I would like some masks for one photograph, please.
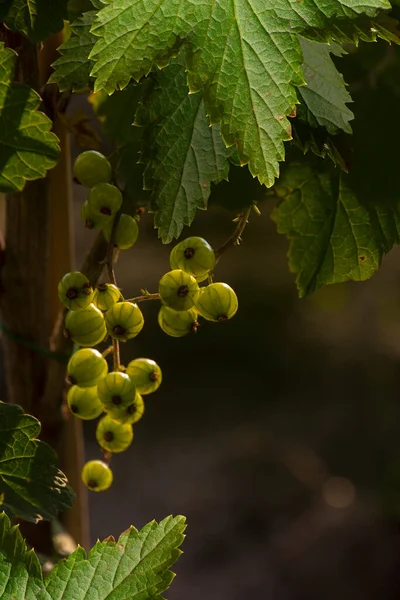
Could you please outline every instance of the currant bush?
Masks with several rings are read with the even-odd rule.
[[[133,425],[139,422],[146,410],[143,397],[153,393],[161,386],[163,376],[159,365],[151,358],[134,358],[125,366],[120,363],[119,344],[135,338],[143,329],[145,319],[137,303],[153,299],[161,302],[158,317],[159,327],[170,336],[180,338],[198,330],[200,318],[216,322],[229,319],[236,313],[238,306],[236,294],[228,284],[212,282],[213,272],[221,253],[214,250],[204,238],[193,236],[178,243],[170,253],[169,259],[171,270],[160,277],[158,293],[151,294],[146,289],[136,298],[125,300],[117,286],[114,270],[115,249],[129,249],[137,242],[139,214],[134,218],[127,214],[121,214],[122,195],[117,186],[111,183],[112,175],[110,163],[101,153],[89,151],[78,156],[74,166],[75,177],[91,190],[81,209],[82,220],[87,228],[100,230],[108,245],[107,256],[103,264],[107,266],[109,281],[95,285],[83,273],[76,271],[66,274],[59,283],[58,291],[60,300],[67,311],[64,333],[80,347],[72,354],[67,367],[67,378],[71,386],[67,395],[67,408],[78,418],[86,420],[99,418],[96,430],[96,437],[105,460],[90,460],[82,469],[82,481],[90,490],[98,492],[109,488],[113,480],[113,475],[108,463],[112,455],[127,450],[134,438]],[[108,340],[109,344],[102,354],[92,347]],[[107,359],[112,354],[112,369]],[[207,280],[209,285],[198,286]]]

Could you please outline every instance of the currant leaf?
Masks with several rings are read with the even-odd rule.
[[[289,255],[289,268],[297,274],[297,284],[300,296],[304,296],[327,284],[343,282],[348,280],[361,281],[368,279],[379,267],[384,254],[390,250],[394,243],[399,243],[400,229],[400,211],[398,203],[386,204],[361,203],[349,185],[348,176],[335,169],[321,168],[320,162],[316,168],[309,164],[301,163],[292,163],[284,171],[275,189],[281,200],[278,206],[273,210],[272,217],[277,225],[278,232],[286,234],[290,241]]]
[[[12,526],[4,512],[0,517],[0,593],[2,598],[15,598],[15,600],[82,600],[92,598],[99,600],[139,600],[162,600],[161,593],[171,585],[174,575],[170,568],[182,553],[179,548],[184,539],[185,521],[184,516],[168,517],[160,522],[152,521],[146,525],[139,531],[133,527],[122,533],[117,541],[111,537],[102,542],[98,541],[88,553],[80,546],[67,559],[57,563],[48,576],[43,580],[38,559],[33,551],[27,552],[25,543],[18,528]]]
[[[10,49],[0,42],[0,188],[0,192],[8,193],[22,190],[26,181],[41,178],[46,175],[46,171],[54,167],[57,161],[59,152],[58,139],[51,131],[52,124],[48,117],[38,110],[41,98],[28,86],[13,82],[14,71],[17,55]]]
[[[313,127],[324,126],[328,132],[333,134],[340,130],[351,134],[352,130],[349,123],[354,117],[352,111],[347,107],[347,103],[352,102],[351,97],[346,88],[344,80],[332,60],[331,54],[341,57],[344,53],[339,45],[333,43],[329,45],[314,42],[301,38],[300,41],[303,54],[303,71],[307,85],[297,88],[300,101],[300,105],[297,110],[297,117],[307,122]]]
[[[304,84],[301,49],[297,34],[320,38],[329,37],[329,33],[334,27],[338,38],[341,25],[361,16],[374,17],[380,9],[390,9],[388,0],[333,0],[329,2],[322,0],[279,0],[253,0],[239,3],[234,0],[203,0],[150,0],[145,3],[140,0],[115,0],[99,11],[91,31],[99,38],[90,56],[95,62],[92,74],[96,78],[95,90],[103,89],[110,93],[119,88],[124,88],[132,78],[138,80],[149,73],[154,65],[165,66],[184,43],[186,48],[185,64],[190,92],[194,93],[203,90],[205,110],[212,124],[220,123],[222,136],[227,146],[236,146],[242,164],[248,163],[252,175],[258,177],[261,183],[271,186],[278,173],[278,163],[284,159],[284,141],[291,138],[288,116],[293,112],[297,99],[295,86]]]
[[[157,75],[157,82],[148,97],[143,100],[142,109],[138,112],[136,120],[139,125],[146,126],[144,137],[144,146],[141,159],[147,165],[144,172],[144,187],[153,191],[151,199],[156,208],[155,223],[164,244],[179,236],[184,226],[192,223],[197,209],[206,209],[212,182],[217,183],[228,177],[229,165],[227,154],[218,125],[210,127],[206,112],[202,93],[189,95],[183,65],[183,61],[179,58]]]
[[[24,414],[19,406],[0,402],[0,494],[3,508],[11,515],[35,522],[42,519],[50,519],[57,516],[58,511],[67,509],[71,507],[74,495],[64,475],[56,466],[57,456],[50,446],[36,439],[40,432],[40,423],[34,417]]]
[[[67,19],[67,0],[3,0],[0,4],[0,21],[4,21],[11,30],[20,32],[34,42],[39,42],[47,38],[50,34],[59,32],[63,29],[64,23],[64,19]]]
[[[90,72],[93,64],[88,58],[91,51],[97,38],[90,31],[96,12],[94,11],[88,11],[71,23],[72,36],[58,49],[61,55],[53,64],[54,71],[49,79],[49,83],[56,83],[61,91],[70,90],[75,91],[83,88],[90,84],[93,80],[90,76]]]

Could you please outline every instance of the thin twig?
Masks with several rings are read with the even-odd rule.
[[[106,259],[106,263],[109,279],[113,285],[117,286],[117,283],[113,265],[115,253],[114,255],[114,243],[116,230],[120,219],[121,211],[116,214],[113,224],[110,236]],[[119,341],[113,338],[113,365],[114,371],[118,371],[120,364],[120,350]]]
[[[103,359],[104,358],[108,356],[108,355],[112,353],[114,349],[113,345],[110,345],[107,349],[102,352]]]
[[[159,293],[150,293],[152,294],[147,294],[135,297],[128,299],[126,299],[127,302],[138,303],[149,300],[157,300],[161,299]]]
[[[236,228],[232,235],[230,236],[222,246],[215,251],[216,261],[217,263],[221,257],[226,251],[227,249],[240,243],[241,237],[248,222],[250,214],[253,208],[253,205],[250,205],[238,218],[238,223]]]
[[[119,341],[115,339],[113,339],[113,369],[114,371],[118,371],[120,366],[120,348]]]

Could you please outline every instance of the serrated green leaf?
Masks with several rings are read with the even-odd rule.
[[[33,551],[27,552],[25,543],[18,528],[12,528],[8,518],[3,512],[0,516],[0,586],[1,598],[9,600],[162,600],[161,595],[170,585],[175,575],[169,569],[182,553],[179,547],[184,540],[185,518],[181,516],[168,517],[159,523],[152,521],[139,531],[133,527],[122,533],[117,542],[112,538],[96,543],[87,556],[85,550],[79,547],[66,559],[58,563],[43,581],[39,562]]]
[[[32,416],[24,414],[19,406],[0,402],[0,493],[3,497],[2,507],[10,514],[35,522],[41,519],[50,519],[56,516],[58,511],[70,508],[75,497],[63,473],[56,467],[57,456],[50,446],[36,439],[40,432],[40,422]]]
[[[25,541],[22,537],[18,526],[12,527],[9,518],[5,513],[0,513],[0,598],[7,600],[36,600],[43,586],[42,573],[40,564],[33,550],[28,552]]]
[[[272,213],[272,217],[277,225],[278,232],[286,234],[290,241],[289,258],[290,269],[297,274],[297,286],[301,297],[326,284],[337,283],[350,280],[361,281],[369,278],[379,267],[384,253],[388,252],[395,243],[399,243],[400,225],[400,208],[397,202],[382,204],[362,204],[349,186],[347,176],[337,170],[323,169],[320,164],[315,168],[308,164],[298,164],[292,163],[286,168],[274,189],[282,200]]]
[[[39,42],[46,39],[50,34],[59,32],[63,29],[64,21],[67,17],[67,0],[3,0],[0,3],[0,21],[4,21],[11,30],[20,32],[34,42]]]
[[[96,38],[90,31],[96,12],[92,10],[84,14],[70,25],[72,34],[68,41],[58,49],[61,55],[53,64],[54,71],[49,79],[49,83],[56,83],[61,91],[70,90],[75,91],[83,88],[91,82],[90,72],[93,64],[88,57],[94,45]]]
[[[0,192],[13,192],[23,189],[26,181],[41,178],[46,175],[46,171],[54,167],[57,162],[59,152],[58,139],[51,131],[52,124],[48,117],[38,110],[41,98],[28,86],[12,82],[17,55],[10,49],[6,48],[0,42]]]
[[[149,96],[145,98],[136,118],[138,124],[146,127],[143,137],[144,143],[141,160],[147,165],[144,172],[144,188],[152,191],[152,203],[156,207],[155,224],[164,243],[168,243],[180,235],[184,225],[191,225],[197,209],[206,209],[212,181],[216,183],[228,177],[229,167],[226,149],[217,126],[210,127],[206,114],[202,93],[189,95],[183,63],[180,59],[174,61],[165,69],[158,74],[156,83]]]
[[[65,560],[56,565],[45,581],[46,595],[39,596],[39,600],[84,600],[161,600],[161,593],[169,587],[173,579],[174,575],[169,569],[181,554],[179,547],[184,539],[185,517],[179,516],[174,518],[168,517],[159,523],[152,521],[139,531],[132,527],[122,534],[117,541],[97,542],[86,559],[86,552],[80,547]]]
[[[346,105],[353,101],[346,88],[344,80],[331,59],[331,53],[340,56],[345,52],[336,44],[330,45],[313,42],[300,37],[300,42],[303,54],[303,67],[304,77],[307,85],[298,88],[300,104],[297,110],[297,117],[307,122],[313,127],[324,126],[328,132],[333,134],[340,130],[351,133],[351,127],[349,123],[354,117],[353,113]]]
[[[147,0],[115,0],[99,11],[91,32],[100,37],[89,57],[96,62],[91,74],[96,77],[95,90],[103,89],[110,93],[127,85],[131,78],[138,79],[148,74],[154,64],[165,66],[185,43],[189,87],[192,93],[204,89],[205,109],[213,124],[221,122],[221,132],[227,146],[236,145],[241,162],[249,165],[251,173],[268,186],[272,185],[278,173],[278,162],[284,159],[284,141],[290,139],[290,125],[286,117],[292,113],[297,100],[295,87],[304,83],[301,69],[302,53],[296,34],[324,32],[333,26],[357,17],[361,14],[372,17],[381,9],[390,9],[388,0],[332,0],[328,3],[324,0],[252,0],[246,3],[233,0]]]

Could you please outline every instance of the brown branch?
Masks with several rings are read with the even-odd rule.
[[[238,221],[236,229],[233,233],[226,241],[222,246],[215,251],[216,261],[217,263],[223,254],[231,247],[240,244],[241,240],[241,237],[248,222],[250,214],[253,209],[253,204],[242,213],[242,214],[238,216]]]

